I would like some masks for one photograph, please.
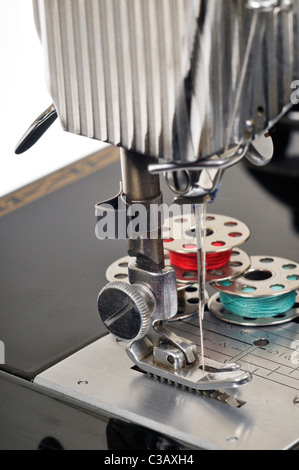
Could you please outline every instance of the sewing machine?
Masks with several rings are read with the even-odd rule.
[[[168,1],[35,0],[34,4],[37,28],[44,49],[48,83],[54,102],[33,124],[17,146],[18,153],[28,150],[58,117],[64,131],[107,142],[120,148],[121,185],[103,202],[96,202],[95,235],[100,248],[110,237],[115,245],[126,239],[127,253],[102,268],[107,280],[98,293],[99,330],[103,325],[107,334],[61,359],[34,376],[33,383],[42,394],[58,395],[60,400],[109,420],[106,433],[109,449],[144,447],[149,435],[152,449],[286,449],[295,447],[299,438],[298,413],[298,313],[296,293],[299,286],[299,269],[293,244],[279,246],[273,241],[269,252],[267,235],[259,239],[250,223],[254,192],[244,190],[251,180],[250,173],[263,181],[263,169],[278,163],[279,172],[289,167],[275,145],[284,134],[295,136],[298,119],[295,109],[299,63],[296,51],[299,1],[172,0]],[[173,209],[179,211],[165,220],[160,211],[164,195]],[[233,305],[239,301],[245,314],[235,313],[224,303],[225,295]],[[292,303],[280,311],[276,305],[286,299]],[[260,315],[259,308],[272,301],[270,306]],[[290,142],[287,138],[282,150],[285,156]],[[232,175],[232,181],[227,188],[224,181]],[[229,257],[221,265],[219,255]],[[224,193],[232,199],[225,205]],[[128,432],[133,438],[124,444]]]

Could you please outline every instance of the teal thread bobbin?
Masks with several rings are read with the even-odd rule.
[[[227,294],[220,293],[220,300],[223,306],[229,311],[235,314],[243,317],[246,311],[246,318],[251,318],[262,317],[266,318],[280,315],[293,308],[296,300],[296,292],[292,292],[278,296],[267,297],[259,299],[251,298],[244,298]]]
[[[241,276],[233,280],[213,283],[212,285],[219,292],[210,299],[209,306],[210,311],[215,314],[218,318],[228,322],[251,326],[271,325],[290,321],[299,315],[297,290],[299,289],[299,265],[292,261],[276,257],[255,256],[251,258],[251,268]]]

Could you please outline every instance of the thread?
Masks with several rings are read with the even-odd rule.
[[[296,301],[296,291],[291,291],[291,292],[277,296],[272,296],[256,298],[254,297],[250,298],[246,297],[242,297],[221,292],[220,295],[220,300],[223,306],[230,312],[236,315],[249,318],[266,318],[271,317],[285,313],[293,307]]]
[[[197,254],[178,253],[174,252],[169,252],[169,256],[170,264],[179,267],[184,270],[189,271],[197,271],[198,267],[197,258]],[[226,265],[230,260],[232,254],[232,250],[216,253],[206,253],[206,270],[215,270],[220,268]]]

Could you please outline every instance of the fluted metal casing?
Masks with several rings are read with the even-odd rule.
[[[299,0],[288,2],[271,2],[278,5],[268,11],[250,8],[259,2],[240,0],[33,0],[37,26],[45,54],[48,85],[63,128],[72,133],[107,142],[143,154],[175,162],[192,162],[241,143],[247,138],[245,121],[253,120],[255,134],[259,134],[275,122],[290,104],[293,80],[299,79],[299,34],[298,30]]]

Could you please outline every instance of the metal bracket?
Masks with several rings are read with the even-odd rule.
[[[169,320],[177,314],[178,307],[177,290],[177,285],[175,272],[172,267],[168,266],[158,273],[150,272],[138,268],[134,258],[129,263],[129,280],[132,285],[137,283],[144,284],[150,288],[156,299],[156,308],[152,315],[152,323],[159,321]]]

